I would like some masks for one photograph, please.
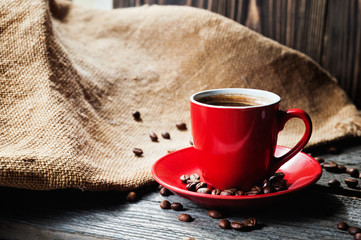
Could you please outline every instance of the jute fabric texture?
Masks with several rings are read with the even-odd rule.
[[[241,87],[262,89],[274,92],[282,97],[281,109],[300,108],[308,112],[312,119],[314,128],[309,147],[346,138],[361,136],[361,118],[355,108],[333,78],[310,58],[264,37],[229,19],[208,11],[188,7],[170,6],[146,6],[108,11],[92,10],[75,7],[69,2],[57,2],[42,0],[1,0],[0,8],[0,185],[38,190],[73,188],[88,190],[130,190],[152,182],[151,165],[171,149],[179,149],[190,146],[191,132],[189,109],[189,97],[195,92],[208,89]],[[278,144],[292,147],[298,141],[304,129],[300,121],[295,120],[288,123],[280,135]],[[178,121],[187,123],[187,131],[180,131],[174,126]],[[136,157],[131,150],[136,147],[144,150],[143,157]],[[153,130],[159,137],[159,142],[152,142],[148,135]],[[134,121],[132,114],[135,109],[141,113],[141,121]],[[172,139],[163,139],[160,134],[168,130]]]

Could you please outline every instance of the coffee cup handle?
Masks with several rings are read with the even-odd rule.
[[[270,174],[272,174],[281,166],[293,157],[304,148],[304,147],[308,142],[311,136],[312,130],[312,124],[311,119],[308,114],[304,111],[300,109],[290,109],[286,111],[283,111],[279,110],[279,127],[278,132],[282,131],[287,121],[291,119],[292,118],[298,118],[302,120],[305,125],[305,131],[302,137],[298,143],[289,151],[287,153],[280,157],[274,157],[273,166],[271,170]]]

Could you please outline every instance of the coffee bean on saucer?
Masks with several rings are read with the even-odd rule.
[[[265,186],[267,187],[263,188],[263,192],[264,194],[273,193],[275,191],[273,187],[269,186]]]
[[[237,196],[241,196],[245,195],[245,192],[241,190],[239,190],[235,192],[234,195]]]
[[[170,206],[170,208],[176,211],[180,211],[183,210],[183,205],[181,203],[175,202],[176,203],[172,203]]]
[[[211,218],[219,219],[223,217],[222,213],[216,210],[209,210],[208,212],[208,216],[213,217]]]
[[[280,192],[278,191],[283,191],[288,189],[286,185],[281,185],[277,186],[274,186],[275,191]]]
[[[207,187],[207,183],[203,182],[199,182],[198,184],[197,182],[196,189],[198,192],[198,189],[202,188],[206,188]]]
[[[168,200],[164,200],[160,203],[160,207],[163,209],[170,209],[171,208],[171,204]]]
[[[170,135],[169,132],[164,132],[161,134],[164,139],[170,139]]]
[[[229,189],[225,189],[224,191],[228,191],[232,193],[233,196],[234,194],[237,190],[236,188],[227,188]]]
[[[137,121],[139,121],[141,119],[140,116],[140,112],[138,111],[134,111],[132,112],[133,118]]]
[[[233,195],[233,193],[229,191],[222,191],[221,190],[220,195],[227,196]]]
[[[278,176],[274,175],[270,177],[269,180],[270,184],[272,184],[272,185],[276,183],[281,181],[282,179],[281,180]]]
[[[177,124],[176,122],[176,126],[178,130],[186,130],[187,128],[186,123],[182,122],[178,122]]]
[[[251,188],[251,191],[259,191],[257,192],[262,193],[262,188],[259,186],[255,186]]]
[[[151,133],[150,131],[149,136],[151,140],[151,141],[156,142],[158,141],[158,137],[156,133],[152,132]]]
[[[223,192],[219,189],[215,189],[210,193],[213,195],[220,195],[221,192]]]
[[[188,179],[187,181],[187,185],[189,183],[198,183],[201,181],[199,180],[194,180]]]
[[[211,194],[212,190],[206,187],[202,188],[200,188],[196,191],[199,193],[207,194]]]
[[[361,240],[361,233],[356,233],[354,236],[354,240]]]
[[[181,175],[180,179],[182,183],[187,183],[187,179],[188,180],[191,178],[187,175]]]
[[[284,178],[285,174],[282,172],[276,172],[274,175],[278,177],[278,178],[282,180]]]
[[[360,173],[358,169],[354,168],[347,168],[346,171],[351,177],[358,178]]]
[[[200,178],[200,176],[198,174],[194,173],[190,175],[190,180],[199,180]]]
[[[247,191],[246,194],[248,196],[257,195],[261,193],[258,191]]]
[[[188,214],[182,214],[178,216],[178,220],[181,221],[185,222],[189,222],[193,221],[193,218]]]
[[[319,157],[315,157],[314,159],[320,163],[320,164],[324,162],[325,162],[323,158]]]
[[[223,219],[219,221],[218,226],[223,229],[230,229],[231,225],[230,221],[226,219]]]
[[[132,191],[128,193],[126,197],[126,199],[128,202],[132,202],[136,201],[137,197],[136,193]]]
[[[245,226],[243,222],[235,221],[230,223],[231,227],[231,228],[237,231],[242,231],[246,230],[247,227]]]
[[[337,228],[341,230],[347,231],[349,227],[347,223],[343,222],[339,222],[337,225]]]
[[[198,182],[190,182],[186,185],[186,189],[190,191],[196,191],[196,184],[197,186]]]
[[[163,196],[168,196],[172,194],[172,192],[166,188],[164,187],[160,189],[160,194]]]
[[[354,235],[358,233],[361,233],[361,229],[357,227],[349,227],[348,229],[348,233],[352,235]]]
[[[353,178],[347,178],[345,179],[344,180],[344,181],[349,188],[356,188],[358,184],[358,180],[357,180]]]
[[[271,186],[270,182],[266,179],[263,181],[263,185],[262,188],[267,188],[265,187]]]
[[[340,187],[341,183],[336,179],[332,179],[328,181],[328,185],[331,187]]]
[[[143,150],[139,148],[134,148],[133,151],[134,154],[139,157],[142,156],[143,152]]]

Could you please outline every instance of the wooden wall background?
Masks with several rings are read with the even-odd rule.
[[[234,20],[256,31],[285,45],[298,50],[308,55],[316,61],[338,79],[339,84],[347,93],[359,109],[361,109],[361,30],[361,0],[114,0],[114,8],[138,6],[145,4],[156,4],[187,5],[206,9],[221,14]]]

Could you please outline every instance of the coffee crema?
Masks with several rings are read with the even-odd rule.
[[[242,107],[259,106],[263,105],[267,105],[271,103],[270,100],[260,97],[252,96],[248,95],[234,94],[218,94],[216,95],[209,95],[201,97],[198,98],[197,101],[204,104],[218,106]]]

